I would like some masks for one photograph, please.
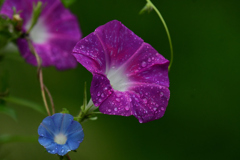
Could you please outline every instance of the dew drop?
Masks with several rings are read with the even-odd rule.
[[[100,102],[102,102],[102,99],[97,100]]]
[[[165,110],[164,107],[161,107],[161,110],[164,111]]]
[[[160,92],[160,96],[163,96],[163,92]]]
[[[114,108],[114,111],[117,111],[117,108]]]
[[[115,99],[117,100],[115,101],[120,102],[120,99],[118,98]]]
[[[129,109],[128,105],[127,107],[126,105],[125,110],[127,110],[128,112]]]
[[[104,96],[103,92],[101,95],[102,99]]]
[[[151,62],[151,58],[148,58],[148,62]]]
[[[145,61],[143,61],[141,65],[143,66],[141,67],[146,67],[146,65],[147,65]]]
[[[108,112],[111,112],[111,109],[108,109]]]
[[[99,93],[98,91],[97,96],[100,96],[100,92]]]
[[[156,111],[158,109],[154,107],[153,110]]]

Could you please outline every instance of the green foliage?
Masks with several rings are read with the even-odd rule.
[[[1,64],[0,67],[1,65],[0,72],[0,85],[1,83],[0,88],[0,97],[2,94],[6,94],[7,90],[8,92],[9,86],[9,82],[8,84],[9,77],[8,72],[2,68]]]
[[[62,113],[65,114],[63,113],[69,114],[69,111],[65,108],[63,108],[61,113]]]
[[[40,105],[35,103],[36,102],[32,102],[28,100],[23,99],[10,96],[6,96],[8,97],[2,97],[2,98],[4,101],[18,105],[24,106],[30,108],[43,114],[46,115],[46,113],[43,106]]]
[[[64,6],[67,8],[75,2],[77,0],[61,0]]]
[[[5,0],[0,0],[0,7],[1,7],[4,1]]]
[[[5,114],[9,116],[15,120],[17,120],[16,114],[14,110],[12,108],[8,108],[10,107],[3,105],[5,104],[0,104],[0,113]]]
[[[1,135],[0,138],[0,144],[10,143],[17,142],[38,142],[37,139],[39,138],[36,136],[28,136],[12,135]]]
[[[28,33],[30,33],[31,30],[37,22],[41,12],[42,12],[42,2],[38,1],[36,5],[34,3],[33,8],[33,10],[31,22],[31,25],[27,32]]]
[[[15,22],[7,17],[3,15],[0,15],[0,49],[4,47],[7,43],[16,39],[20,36],[21,32],[16,30],[17,22]]]

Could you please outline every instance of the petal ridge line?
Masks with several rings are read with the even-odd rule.
[[[105,59],[106,66],[104,67],[106,67],[105,70],[105,74],[108,73],[109,69],[109,55],[108,57],[106,49],[101,39],[97,33],[97,30],[95,30],[94,33],[100,42],[101,45],[104,51]]]

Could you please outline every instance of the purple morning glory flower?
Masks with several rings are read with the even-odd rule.
[[[71,54],[72,49],[77,42],[81,38],[81,34],[77,20],[77,18],[67,9],[63,5],[60,0],[5,0],[4,4],[1,8],[0,13],[6,15],[10,18],[14,17],[13,16],[13,7],[15,7],[17,12],[21,11],[20,16],[23,20],[22,31],[25,32],[30,28],[33,9],[33,3],[38,3],[36,2],[41,1],[43,9],[41,13],[37,22],[29,34],[31,40],[38,54],[42,60],[42,66],[46,67],[49,66],[55,66],[58,70],[62,70],[76,67],[77,63],[75,59]],[[30,51],[26,40],[19,38],[17,41],[18,48],[23,58],[29,63],[36,66],[37,64],[36,59]]]
[[[69,114],[56,113],[56,114],[47,117],[43,120],[38,129],[39,138],[38,140],[40,144],[44,146],[49,153],[53,154],[57,154],[61,156],[65,155],[66,154],[70,151],[72,150],[76,150],[79,146],[79,144],[83,141],[84,135],[82,127],[79,122],[73,120],[73,116]]]
[[[73,54],[79,63],[80,63],[93,74],[93,78],[90,90],[93,103],[99,107],[100,112],[106,114],[128,116],[133,115],[138,119],[140,123],[148,122],[160,118],[164,115],[168,102],[170,96],[169,87],[168,69],[169,61],[167,60],[154,49],[150,44],[146,43],[139,37],[117,20],[113,20],[104,25],[99,27],[92,33],[83,39],[79,41],[73,50]]]

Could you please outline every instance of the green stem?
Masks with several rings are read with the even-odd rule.
[[[149,5],[151,5],[151,6],[155,11],[159,17],[163,24],[167,34],[169,42],[171,54],[171,58],[170,63],[168,68],[169,70],[169,72],[173,61],[173,50],[172,43],[169,31],[164,19],[163,18],[160,12],[159,11],[151,1],[152,0],[146,0]]]
[[[49,116],[51,116],[51,115],[48,105],[46,98],[45,91],[45,87],[43,86],[45,86],[43,82],[43,76],[41,66],[42,62],[40,57],[38,55],[31,41],[27,36],[26,39],[28,43],[29,48],[32,53],[36,57],[38,68],[38,74],[41,90],[42,96],[45,107]]]

